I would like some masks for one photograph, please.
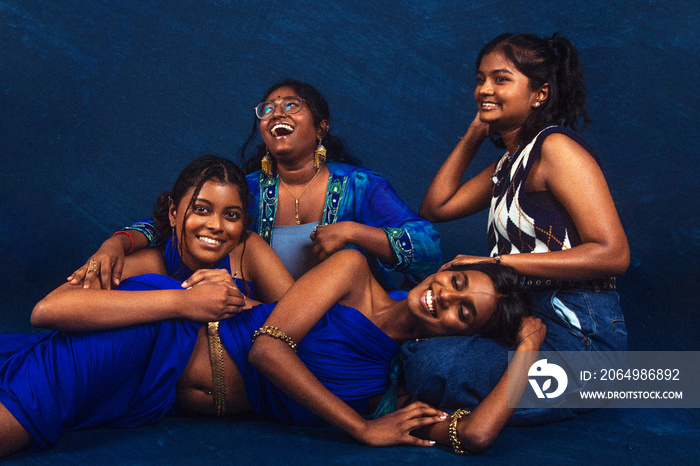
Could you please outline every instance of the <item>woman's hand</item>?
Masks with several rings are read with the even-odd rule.
[[[239,313],[244,309],[245,303],[245,297],[237,287],[228,285],[223,282],[208,284],[200,283],[184,291],[184,298],[181,310],[183,318],[198,322],[207,322],[223,320]]]
[[[349,243],[349,230],[352,222],[345,221],[336,223],[318,226],[310,236],[313,245],[312,250],[315,255],[322,261],[334,253],[346,247]]]
[[[453,260],[445,264],[440,267],[440,271],[449,269],[454,266],[465,265],[469,264],[489,262],[493,263],[496,260],[491,257],[478,256],[464,255],[457,255]]]
[[[219,284],[237,288],[234,280],[230,273],[225,269],[199,269],[192,274],[188,279],[183,282],[181,286],[184,288],[190,288],[196,285],[209,284]]]
[[[127,235],[115,235],[104,241],[96,253],[92,255],[88,261],[81,267],[70,275],[67,279],[72,285],[78,285],[84,278],[83,288],[89,288],[94,280],[97,279],[101,282],[102,289],[111,289],[118,286],[123,272],[125,256],[123,238]]]
[[[545,338],[546,332],[546,326],[539,318],[530,316],[524,318],[521,323],[516,339],[517,339],[517,349],[527,351],[538,351]]]
[[[383,416],[378,419],[366,421],[366,428],[360,433],[355,436],[356,439],[370,446],[412,445],[417,446],[432,446],[436,442],[419,438],[411,435],[411,432],[420,428],[433,425],[446,420],[447,414],[422,402],[415,402],[403,408]]]
[[[468,129],[466,135],[465,133],[465,138],[468,138],[480,145],[489,135],[490,128],[489,124],[482,121],[480,117],[480,113],[477,112]]]

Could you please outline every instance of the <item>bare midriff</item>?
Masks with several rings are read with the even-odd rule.
[[[212,371],[209,354],[206,326],[202,326],[199,330],[193,353],[184,371],[177,384],[177,407],[185,414],[208,415],[215,416],[215,409],[212,392],[213,386]],[[229,354],[224,347],[223,355],[225,379],[226,383],[226,415],[233,415],[252,410],[245,391],[243,380],[239,371]]]

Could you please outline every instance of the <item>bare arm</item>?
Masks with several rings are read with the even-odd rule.
[[[130,236],[124,233],[116,234],[104,241],[96,253],[92,255],[88,261],[81,267],[70,275],[67,279],[71,284],[76,285],[82,281],[84,288],[90,288],[96,277],[101,283],[102,288],[110,289],[119,285],[121,279],[124,266],[125,257],[127,252],[134,253],[147,247],[149,243],[145,235],[135,230],[129,230]],[[91,261],[95,261],[99,263],[99,269],[88,273],[88,266]]]
[[[548,136],[543,143],[539,164],[532,169],[527,183],[549,191],[563,206],[572,218],[580,237],[582,244],[566,250],[543,253],[532,253],[500,255],[501,262],[512,267],[520,274],[566,280],[581,280],[622,275],[629,265],[630,255],[628,243],[603,173],[594,158],[581,146],[566,135],[556,133]],[[452,263],[464,263],[494,259],[468,256],[458,256]]]
[[[387,264],[394,264],[398,261],[396,255],[389,242],[386,232],[382,229],[357,222],[345,221],[336,223],[320,226],[312,236],[313,245],[313,252],[323,261],[332,254],[352,244],[362,249],[371,255],[378,257],[381,262]]]
[[[514,408],[508,407],[517,405],[527,385],[527,374],[530,367],[537,359],[539,349],[545,337],[546,327],[538,318],[528,317],[522,323],[518,337],[519,341],[515,354],[511,360],[506,371],[494,388],[478,406],[467,416],[463,417],[458,421],[457,428],[458,437],[464,449],[470,452],[479,452],[488,448],[493,442],[512,415]],[[431,439],[447,445],[451,444],[448,432],[449,419],[419,431],[422,437]],[[511,395],[517,397],[508,401],[509,385]]]
[[[225,269],[209,270],[209,279],[187,290],[126,291],[101,289],[99,281],[93,281],[91,288],[84,288],[81,283],[75,284],[65,283],[49,294],[36,305],[31,316],[31,325],[56,330],[81,331],[102,330],[170,319],[183,318],[196,321],[213,321],[228,317],[239,312],[244,305],[243,295],[233,284],[231,277]],[[127,257],[124,269],[124,278],[147,273],[166,273],[161,249],[150,249],[140,251]],[[217,279],[212,275],[219,275]]]
[[[488,134],[488,125],[481,122],[477,113],[466,133],[445,161],[433,179],[424,197],[419,211],[420,215],[430,221],[441,222],[462,218],[478,212],[488,207],[492,187],[491,180],[495,167],[495,163],[465,183],[461,183],[462,177]]]
[[[257,337],[249,355],[249,360],[274,383],[295,400],[331,424],[343,430],[362,442],[372,445],[385,445],[403,443],[418,445],[432,445],[430,441],[417,439],[409,434],[411,430],[443,419],[444,413],[422,404],[412,405],[398,412],[375,421],[366,420],[322,385],[287,345],[280,340],[265,336]],[[265,324],[275,326],[298,343],[330,308],[338,301],[360,310],[371,309],[373,290],[381,289],[372,276],[364,257],[356,250],[343,250],[333,255],[299,279],[279,303]],[[303,313],[299,307],[299,303],[303,303]]]
[[[254,283],[258,300],[265,303],[278,302],[293,284],[294,280],[273,249],[258,234],[251,232],[243,232],[247,235],[246,244],[246,251],[243,258],[243,262],[246,272],[245,277]],[[232,256],[232,262],[237,259]]]

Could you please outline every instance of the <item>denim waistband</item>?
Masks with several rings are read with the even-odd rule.
[[[582,289],[600,291],[616,291],[616,281],[615,277],[609,277],[598,279],[584,281],[562,280],[551,279],[540,277],[522,277],[522,285],[529,289],[534,290],[561,289]]]

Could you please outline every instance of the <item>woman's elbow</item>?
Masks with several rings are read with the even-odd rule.
[[[271,363],[275,353],[273,348],[272,350],[272,346],[273,341],[266,341],[268,338],[262,338],[260,339],[256,339],[251,348],[248,355],[248,361],[255,367],[260,370],[263,370],[265,365]]]
[[[30,322],[32,326],[37,327],[46,328],[51,324],[50,315],[50,305],[47,304],[45,299],[37,303],[32,311],[30,318]]]
[[[629,246],[626,241],[610,249],[605,255],[608,265],[608,274],[612,276],[622,276],[627,270],[629,266],[631,258]]]
[[[463,449],[471,453],[479,453],[488,449],[495,440],[496,436],[490,432],[487,432],[483,430],[475,430],[473,431],[467,431],[460,434],[460,439]]]
[[[419,215],[426,220],[430,222],[437,222],[438,220],[437,216],[434,213],[433,209],[429,207],[429,206],[425,204],[421,204],[420,208],[419,209]]]

